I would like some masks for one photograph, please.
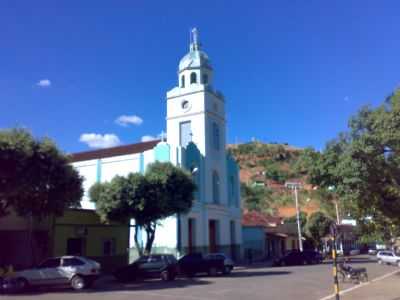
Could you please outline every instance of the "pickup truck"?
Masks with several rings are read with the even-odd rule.
[[[215,276],[219,273],[226,274],[224,275],[230,274],[234,266],[232,260],[227,257],[222,253],[214,253],[206,255],[199,253],[193,253],[183,256],[178,262],[180,273],[189,277],[194,276],[199,273],[205,273],[211,276]]]

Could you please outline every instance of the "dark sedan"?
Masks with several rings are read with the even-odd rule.
[[[308,250],[301,252],[297,250],[293,250],[286,253],[286,254],[279,258],[274,261],[274,266],[298,265],[316,264],[322,262],[322,257],[319,252]]]
[[[118,281],[125,282],[132,281],[140,279],[151,278],[160,278],[165,281],[174,280],[178,272],[177,260],[174,255],[168,254],[153,254],[155,255],[143,256],[141,257],[133,263],[129,265],[117,270],[114,274]]]
[[[230,274],[233,268],[233,262],[222,253],[216,253],[212,254],[204,255],[200,253],[192,253],[184,256],[179,260],[179,266],[181,273],[185,275],[190,277],[200,273],[205,273],[211,276],[215,276],[219,273],[226,274],[224,275]]]

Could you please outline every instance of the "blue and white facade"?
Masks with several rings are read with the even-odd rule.
[[[162,221],[157,230],[153,248],[155,252],[167,251],[182,254],[192,251],[211,252],[221,251],[238,259],[242,242],[239,167],[226,150],[226,139],[225,100],[221,93],[213,89],[213,69],[207,55],[201,50],[196,30],[193,30],[189,53],[182,58],[179,64],[177,86],[167,92],[166,102],[167,108],[167,140],[143,143],[112,149],[92,151],[94,155],[83,155],[75,154],[74,165],[85,178],[84,188],[86,192],[96,182],[110,181],[115,175],[126,175],[131,172],[145,172],[147,165],[155,161],[168,161],[191,172],[198,187],[193,208],[187,215],[174,216]],[[86,195],[81,204],[85,208],[95,208]],[[133,238],[130,247],[134,247]]]

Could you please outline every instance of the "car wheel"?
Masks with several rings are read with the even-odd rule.
[[[170,275],[168,271],[162,271],[161,274],[161,279],[164,281],[169,281],[170,279]]]
[[[85,281],[83,277],[79,275],[75,275],[71,280],[71,285],[74,290],[81,290],[85,288],[86,286]]]
[[[211,267],[208,272],[208,275],[211,276],[216,276],[217,274],[217,269],[215,267]]]
[[[225,275],[229,275],[231,273],[232,269],[230,266],[224,266],[223,274]]]
[[[16,283],[16,289],[19,291],[26,291],[29,287],[29,281],[28,283],[27,279],[23,278],[17,278]]]

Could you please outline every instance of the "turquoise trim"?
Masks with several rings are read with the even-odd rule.
[[[142,153],[140,153],[139,160],[139,171],[142,175],[144,172],[144,154]]]
[[[197,190],[195,193],[195,199],[202,203],[202,199],[204,188],[204,160],[199,150],[196,145],[191,141],[185,149],[185,157],[184,166],[187,170],[191,171],[195,168],[199,169],[193,177],[195,182],[197,186]]]
[[[99,160],[101,159],[97,160],[96,165],[96,182],[101,182],[101,174],[102,176],[101,172],[102,174],[101,170],[102,172],[101,164],[101,160]]]
[[[162,162],[169,162],[170,160],[170,147],[167,143],[163,142],[162,142],[158,144],[157,145],[154,149],[155,160]]]

